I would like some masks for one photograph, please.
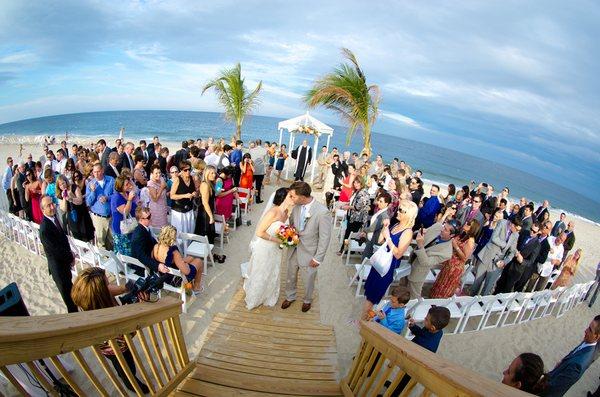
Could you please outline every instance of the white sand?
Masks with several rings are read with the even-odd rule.
[[[592,310],[583,305],[559,319],[552,317],[536,320],[526,324],[459,335],[444,336],[439,353],[451,360],[496,380],[501,379],[501,372],[519,352],[532,351],[541,355],[549,370],[581,340],[585,328],[593,316],[600,312],[599,302]],[[249,216],[253,221],[253,227],[243,226],[231,234],[230,243],[225,245],[226,263],[210,269],[206,280],[207,292],[190,306],[188,313],[181,316],[189,352],[193,356],[197,354],[205,340],[205,333],[215,313],[224,311],[228,302],[239,285],[239,264],[249,259],[247,247],[263,205],[256,206]],[[354,297],[354,289],[347,288],[350,272],[335,254],[339,247],[334,239],[326,258],[318,274],[318,289],[320,296],[322,322],[335,326],[341,375],[345,375],[358,346],[359,340],[357,329],[347,322],[357,317],[363,300]],[[47,265],[43,258],[31,254],[23,248],[4,239],[0,243],[0,287],[14,281],[18,283],[21,292],[32,315],[41,315],[67,312],[47,270]],[[600,259],[600,251],[595,245],[600,226],[575,217],[576,247],[582,248],[584,253],[583,260],[574,281],[579,282],[590,280],[595,273],[595,266]],[[600,365],[597,361],[572,389],[569,395],[584,395],[586,391],[597,388]],[[19,145],[1,145],[0,158],[4,163],[6,156],[18,154]],[[31,150],[35,158],[40,158],[41,146],[25,146],[24,157]],[[273,188],[269,186],[263,196],[268,197]],[[169,144],[171,150],[178,148],[179,144]],[[553,212],[551,218],[556,220],[557,214]]]

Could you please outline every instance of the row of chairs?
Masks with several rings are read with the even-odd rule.
[[[558,318],[562,316],[577,305],[583,302],[594,281],[577,284],[570,287],[560,287],[554,290],[547,290],[527,293],[517,292],[485,296],[456,296],[446,299],[413,299],[406,304],[406,313],[412,317],[416,322],[423,322],[431,306],[443,306],[449,309],[453,326],[452,330],[448,329],[447,333],[454,334],[471,332],[520,324],[540,318],[553,315]],[[377,308],[381,308],[389,301],[381,301]],[[406,337],[411,337],[408,327],[405,332]]]
[[[142,270],[147,277],[151,271],[135,258],[106,250],[91,243],[76,239],[69,235],[68,239],[75,257],[75,262],[72,272],[75,278],[84,268],[92,266],[98,266],[103,268],[114,276],[117,286],[122,283],[122,278],[135,281],[140,277],[137,273]],[[4,211],[0,211],[0,234],[20,245],[37,255],[45,255],[39,236],[39,225],[33,222],[27,221]],[[188,255],[202,259],[204,264],[204,274],[207,274],[208,265],[216,266],[213,256],[214,245],[209,243],[207,237],[188,233],[178,233],[178,245],[184,256]],[[223,253],[223,243],[228,241],[228,235],[225,231],[225,221],[222,215],[216,215],[217,236],[220,241],[220,248]],[[188,300],[184,287],[174,287],[169,284],[165,283],[164,289],[181,295],[183,311],[187,311],[186,304]],[[170,273],[177,277],[183,277],[177,269],[170,269]],[[151,232],[156,238],[161,229],[151,227]]]

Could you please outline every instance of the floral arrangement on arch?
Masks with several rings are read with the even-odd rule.
[[[309,126],[305,125],[303,126],[298,126],[298,128],[294,131],[297,132],[302,133],[310,135],[320,136],[322,134],[316,128]]]

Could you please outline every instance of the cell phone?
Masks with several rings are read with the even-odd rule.
[[[424,229],[422,226],[420,229],[420,234],[424,234]]]
[[[482,182],[482,186],[487,188],[488,186],[488,184],[484,182],[483,184]]]

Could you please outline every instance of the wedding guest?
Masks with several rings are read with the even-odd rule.
[[[562,233],[562,232],[566,230],[566,223],[565,225],[566,214],[562,211],[559,218],[555,223],[553,227],[551,232],[551,236],[555,237]]]
[[[256,192],[256,198],[255,202],[258,204],[262,203],[261,195],[263,182],[266,170],[267,151],[262,145],[262,141],[258,139],[255,147],[250,149],[249,152],[253,161],[253,176],[254,184]]]
[[[359,231],[364,225],[368,218],[371,204],[369,195],[363,184],[362,179],[356,178],[353,182],[353,192],[350,198],[349,204],[343,204],[340,208],[347,211],[346,220],[346,228],[342,244],[338,252],[338,256],[342,255],[346,246],[349,244],[348,239],[351,233]]]
[[[435,217],[438,213],[442,205],[442,204],[438,196],[439,192],[439,185],[433,184],[430,190],[430,198],[423,198],[423,204],[419,210],[419,211],[413,230],[415,230],[422,227],[427,228],[435,223]]]
[[[380,310],[376,313],[376,317],[372,320],[379,323],[383,326],[398,334],[401,334],[405,326],[405,318],[406,314],[405,307],[410,299],[410,291],[404,287],[396,286],[390,291],[390,301]]]
[[[453,219],[448,221],[435,223],[424,232],[421,228],[415,236],[416,246],[410,258],[411,271],[408,277],[408,285],[411,292],[411,299],[416,299],[421,297],[423,285],[427,275],[432,267],[440,264],[452,257],[452,239],[460,230],[460,224]]]
[[[168,223],[167,215],[168,211],[166,194],[167,192],[167,183],[162,179],[160,168],[158,165],[153,165],[151,168],[150,180],[148,182],[147,187],[150,199],[148,206],[152,215],[151,221],[150,223],[152,227],[162,228],[164,226]]]
[[[584,336],[583,341],[562,359],[553,370],[546,375],[547,385],[545,389],[540,395],[546,397],[559,397],[565,395],[569,390],[581,377],[588,368],[592,362],[597,342],[600,340],[600,315],[596,315],[584,332]]]
[[[444,204],[448,205],[456,200],[456,186],[453,184],[449,184],[447,190],[447,194],[443,197]]]
[[[461,208],[456,214],[456,218],[461,225],[473,219],[477,219],[480,224],[484,224],[484,217],[480,209],[482,202],[482,196],[479,194],[475,194],[471,199],[469,204]]]
[[[523,211],[521,220],[522,226],[519,236],[518,249],[521,249],[523,244],[524,240],[528,238],[530,233],[530,229],[533,224],[533,205],[528,204],[522,207]]]
[[[216,236],[214,215],[215,213],[215,184],[217,177],[216,169],[211,166],[207,166],[204,172],[203,180],[200,186],[200,199],[194,232],[194,234],[206,236],[210,244],[213,244]],[[225,260],[225,255],[213,255],[214,259],[219,263],[223,263]]]
[[[418,205],[419,204],[424,193],[423,188],[423,183],[421,179],[417,177],[411,177],[407,182],[409,187],[409,191],[411,195],[412,199],[413,202]]]
[[[471,296],[479,295],[480,291],[482,295],[489,295],[492,291],[498,279],[501,275],[503,267],[510,262],[516,253],[518,237],[521,226],[520,219],[516,218],[511,221],[505,220],[500,220],[495,227],[490,240],[479,253],[475,258],[476,273],[474,282],[471,288]]]
[[[393,280],[393,275],[412,240],[412,229],[418,210],[417,205],[407,200],[400,201],[400,204],[396,216],[398,222],[394,226],[388,227],[384,227],[380,234],[379,243],[384,245],[387,251],[392,253],[392,262],[388,271],[383,277],[372,267],[365,283],[365,295],[366,299],[364,303],[361,317],[367,321],[369,312],[375,304],[379,303]]]
[[[113,245],[109,230],[111,213],[110,202],[110,198],[114,192],[115,179],[105,175],[101,164],[95,164],[92,170],[93,178],[87,184],[85,198],[87,207],[89,207],[93,225],[95,230],[96,240],[97,245],[107,250],[111,250]]]
[[[527,292],[534,291],[540,291],[546,288],[546,284],[554,269],[557,269],[560,265],[563,254],[563,249],[564,233],[556,237],[549,236],[547,239],[550,246],[550,250],[548,254],[545,262],[538,264],[537,268],[530,279],[526,289]],[[552,225],[549,221],[548,225]]]
[[[43,220],[40,226],[39,233],[40,241],[43,247],[48,263],[48,267],[49,273],[52,277],[65,304],[69,313],[78,311],[76,306],[71,297],[72,282],[71,281],[71,269],[74,264],[74,257],[65,231],[56,218],[56,208],[54,203],[50,197],[46,196],[41,199],[41,206],[43,213]]]
[[[550,221],[540,226],[539,237],[538,236],[539,244],[539,251],[536,259],[524,268],[522,276],[514,286],[514,291],[524,291],[533,274],[538,271],[538,267],[546,262],[550,249],[548,238],[552,225]]]
[[[181,172],[173,178],[173,184],[170,190],[170,198],[172,201],[171,210],[171,224],[179,231],[183,233],[193,233],[195,225],[195,217],[192,200],[197,197],[196,186],[190,174],[191,168],[189,161],[183,161],[179,164]]]
[[[133,178],[136,186],[140,189],[146,187],[148,181],[147,174],[145,168],[146,164],[146,160],[144,158],[141,154],[135,154],[134,157],[134,163],[135,165],[133,170]]]
[[[90,214],[90,213],[85,203],[85,183],[82,173],[76,170],[73,174],[73,180],[69,187],[67,194],[68,208],[67,216],[66,216],[68,227],[73,237],[79,240],[89,242],[94,240],[94,228]]]
[[[596,270],[596,274],[593,285],[590,288],[585,298],[587,300],[589,297],[589,301],[588,306],[591,308],[594,304],[597,296],[600,289],[600,262],[598,262]]]
[[[232,166],[222,168],[217,182],[221,187],[216,194],[215,213],[223,216],[226,222],[231,218],[233,209],[233,203],[234,199],[237,195],[237,188],[234,186],[233,175],[236,169]]]
[[[279,149],[277,153],[277,157],[275,165],[275,169],[277,172],[277,184],[279,184],[281,180],[281,173],[284,168],[286,159],[287,159],[288,155],[286,151],[287,147],[285,144],[282,144]]]
[[[36,170],[27,170],[26,173],[26,186],[25,191],[26,201],[29,202],[32,219],[36,224],[41,224],[43,217],[40,200],[42,195],[42,184],[36,176]]]
[[[21,201],[19,196],[19,192],[17,188],[17,183],[19,176],[18,166],[14,164],[12,171],[13,175],[10,181],[9,193],[11,197],[11,207],[9,207],[9,212],[17,216],[21,216],[20,212],[21,212],[22,208]]]
[[[491,217],[487,220],[484,225],[481,229],[481,232],[477,240],[477,245],[473,253],[475,258],[483,248],[489,241],[492,235],[494,229],[499,221],[503,219],[502,216],[502,212],[498,209],[493,212]]]
[[[349,203],[351,195],[352,195],[354,190],[353,187],[353,183],[356,178],[357,174],[356,175],[356,170],[353,165],[348,165],[348,170],[347,174],[343,179],[339,181],[341,186],[341,191],[339,197],[339,203]]]
[[[559,287],[566,287],[570,286],[572,277],[574,276],[577,271],[582,254],[582,249],[577,249],[575,252],[567,257],[562,266],[560,274],[551,287],[551,289],[555,289]]]
[[[511,209],[511,211],[507,219],[510,220],[517,218],[520,210],[520,208],[519,204],[514,204]]]
[[[344,167],[343,167],[338,154],[332,154],[332,161],[331,168],[333,175],[333,190],[341,190],[341,183],[340,181],[344,178],[345,174]]]
[[[532,353],[522,353],[518,356],[517,356],[503,372],[503,376],[502,383],[528,393],[538,395],[540,391],[540,387],[543,382],[542,378],[544,374],[544,363],[539,355]]]
[[[433,286],[430,292],[430,298],[448,298],[454,295],[460,286],[461,281],[465,268],[465,263],[470,258],[475,246],[475,237],[480,233],[480,227],[478,220],[474,219],[463,226],[462,231],[452,239],[452,258],[443,263],[441,271],[437,276]]]
[[[541,222],[546,220],[544,217],[546,213],[549,218],[549,209],[548,211],[549,206],[549,202],[548,200],[544,200],[541,206],[540,205],[536,211],[535,210],[534,216],[537,222]]]
[[[362,256],[362,260],[369,258],[372,256],[374,250],[374,246],[378,244],[381,231],[388,226],[384,225],[389,221],[388,205],[389,206],[391,202],[391,198],[390,194],[386,192],[382,192],[375,198],[376,211],[370,219],[362,231],[365,235],[366,241],[365,247]]]
[[[161,230],[156,243],[152,250],[152,258],[159,263],[159,270],[167,270],[161,268],[164,262],[164,266],[179,270],[185,277],[187,281],[192,283],[192,292],[196,295],[202,293],[204,289],[202,285],[202,279],[203,265],[201,259],[188,256],[183,256],[179,251],[177,244],[177,229],[170,225],[166,225]]]
[[[74,303],[83,311],[96,310],[118,306],[115,297],[127,292],[129,290],[126,285],[118,286],[110,284],[103,268],[96,267],[92,267],[83,270],[82,272],[76,279],[71,292],[71,296]],[[107,358],[112,364],[118,375],[127,389],[134,392],[135,390],[118,360],[113,349],[106,341],[98,345],[103,356]],[[136,367],[134,359],[123,336],[119,336],[115,339],[125,360],[128,368],[134,376],[138,386],[145,395],[150,392],[149,388],[136,377]]]
[[[131,254],[131,234],[134,230],[122,230],[123,225],[122,221],[126,218],[134,214],[137,206],[137,199],[133,182],[124,175],[120,175],[115,182],[115,191],[111,197],[110,201],[111,213],[111,228],[114,244],[114,248],[115,252],[130,256]]]
[[[568,254],[573,247],[575,243],[575,237],[574,230],[575,226],[573,222],[574,221],[569,221],[567,226],[567,230],[565,231],[566,235],[566,237],[563,244],[564,246],[564,255],[562,261],[564,262]]]

